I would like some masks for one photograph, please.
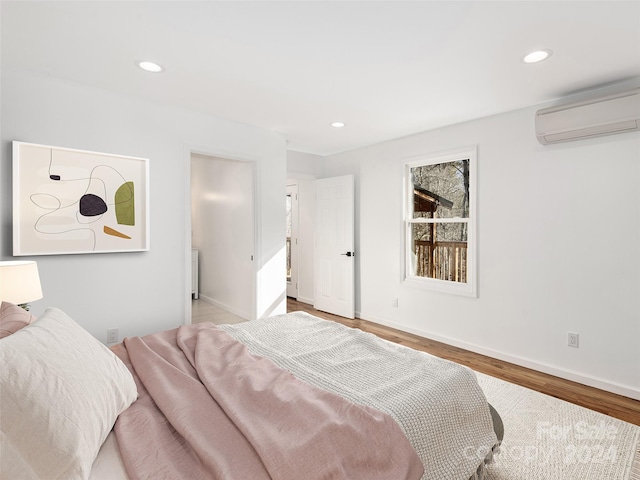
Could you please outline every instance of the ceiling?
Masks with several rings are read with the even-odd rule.
[[[547,101],[592,88],[640,77],[640,1],[315,1],[172,1],[118,2],[2,1],[2,64],[194,110],[283,133],[287,137],[290,149],[322,156]],[[539,48],[552,49],[554,55],[540,64],[525,64],[521,60],[526,53]],[[164,73],[153,74],[140,70],[134,62],[148,59],[163,65]],[[328,126],[336,120],[347,124],[339,129]]]

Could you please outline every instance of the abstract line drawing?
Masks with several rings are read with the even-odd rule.
[[[14,255],[34,255],[144,251],[149,250],[148,159],[19,142],[13,142],[14,240]]]

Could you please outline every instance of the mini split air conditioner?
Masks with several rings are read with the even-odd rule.
[[[550,144],[640,130],[640,88],[579,102],[537,110],[535,122],[537,139],[543,144]]]

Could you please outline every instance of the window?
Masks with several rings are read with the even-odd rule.
[[[424,158],[405,163],[405,282],[431,289],[476,297],[475,266],[475,204],[476,152],[474,148],[467,150]]]

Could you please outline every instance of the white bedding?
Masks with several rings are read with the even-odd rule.
[[[0,478],[27,480],[49,478],[72,480],[84,480],[88,476],[97,452],[110,432],[119,414],[135,401],[137,394],[135,382],[127,367],[108,349],[59,309],[49,308],[41,317],[0,341],[0,403],[2,407],[0,418]]]
[[[111,431],[100,449],[91,469],[89,480],[128,480],[119,451],[117,440],[113,431]]]

